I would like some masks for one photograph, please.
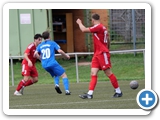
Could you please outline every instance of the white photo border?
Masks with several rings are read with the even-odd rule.
[[[80,109],[74,109],[75,112],[71,112],[74,110],[72,109],[66,109],[68,110],[62,109],[55,109],[57,110],[51,109],[53,110],[47,109],[9,109],[9,76],[4,75],[6,73],[4,72],[9,72],[9,66],[8,62],[9,56],[9,9],[56,9],[60,9],[59,5],[60,6],[64,9],[75,9],[125,9],[145,9],[145,20],[145,31],[145,54],[146,52],[145,56],[145,74],[146,72],[145,76],[145,88],[147,89],[151,89],[151,74],[147,74],[152,72],[151,71],[151,6],[147,3],[107,3],[103,2],[105,3],[6,3],[3,7],[3,51],[5,51],[5,54],[3,54],[3,111],[6,115],[147,115],[152,111],[147,111],[140,109],[88,109],[84,109],[78,110]]]

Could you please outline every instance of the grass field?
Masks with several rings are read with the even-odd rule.
[[[113,73],[117,76],[118,80],[144,80],[144,67],[143,54],[141,53],[137,53],[136,57],[132,54],[113,54],[111,55],[112,69]],[[58,61],[64,68],[65,69],[70,82],[75,83],[76,83],[76,70],[75,61],[74,59],[66,60],[58,59]],[[38,84],[53,84],[53,80],[51,76],[41,67],[41,63],[37,61],[36,66],[37,67],[39,74],[39,79]],[[90,65],[80,65],[78,66],[79,76],[79,81],[82,82],[89,82],[90,80]],[[13,68],[14,66],[14,77],[15,85],[17,85],[22,78],[21,73],[21,62],[15,62]],[[109,81],[109,79],[104,75],[103,71],[100,71],[98,74],[98,80],[101,81]],[[81,63],[86,62],[90,62],[91,60],[91,56],[87,56],[87,58],[81,57],[79,57],[78,62]],[[12,84],[11,73],[9,70],[10,74],[9,75],[10,82],[9,80],[10,85]]]
[[[94,93],[93,99],[80,99],[78,95],[88,91],[88,82],[76,83],[71,83],[70,85],[71,95],[69,96],[65,96],[63,86],[64,85],[60,84],[61,90],[63,90],[63,94],[57,94],[52,84],[41,85],[37,84],[25,88],[23,96],[14,96],[13,94],[15,90],[15,86],[9,88],[9,109],[140,109],[136,102],[136,96],[137,94],[140,90],[145,88],[145,80],[139,80],[139,85],[138,89],[134,90],[132,90],[129,86],[130,81],[119,81],[119,84],[123,93],[123,97],[119,98],[111,98],[114,93],[113,87],[112,87],[110,82],[109,81],[103,82],[98,82]]]
[[[60,80],[60,85],[62,90],[63,90],[63,94],[57,94],[54,88],[53,82],[53,78],[42,68],[40,62],[36,64],[39,74],[39,82],[31,86],[25,88],[23,96],[14,96],[13,94],[19,82],[22,78],[21,73],[21,62],[14,62],[14,74],[15,86],[11,86],[11,72],[9,75],[10,79],[9,84],[10,85],[9,90],[9,109],[140,109],[136,102],[136,95],[140,90],[145,88],[144,66],[143,55],[142,53],[137,53],[135,57],[133,54],[115,54],[111,55],[112,66],[112,70],[117,77],[119,82],[120,87],[123,93],[123,97],[119,98],[112,98],[114,91],[109,80],[101,70],[98,74],[98,83],[95,90],[94,94],[93,99],[88,99],[82,100],[78,95],[88,91],[88,87],[90,79],[90,65],[78,65],[79,75],[79,83],[76,83],[76,72],[75,61],[74,59],[68,60],[57,59],[60,64],[64,67],[68,76],[70,83],[70,87],[71,95],[67,97],[64,93],[63,85],[62,84],[62,80]],[[133,91],[129,86],[130,80],[137,80],[139,83],[139,88]],[[80,63],[87,62],[91,62],[91,55],[86,57],[79,57],[78,62]]]

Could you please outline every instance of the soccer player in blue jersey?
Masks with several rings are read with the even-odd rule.
[[[65,90],[65,94],[68,95],[70,95],[69,86],[69,81],[64,69],[56,60],[55,57],[55,51],[56,51],[66,58],[69,59],[70,59],[70,56],[66,54],[63,50],[61,50],[59,45],[55,42],[51,40],[50,39],[50,35],[48,31],[46,31],[42,33],[42,38],[43,36],[44,40],[41,44],[39,44],[36,50],[34,55],[37,57],[40,57],[41,61],[42,66],[46,71],[50,73],[50,74],[53,78],[56,77],[54,78],[61,76],[62,78]],[[55,82],[55,89],[57,92],[57,93],[61,94],[62,92],[59,86],[59,79],[56,79]],[[40,56],[39,55],[40,53]]]

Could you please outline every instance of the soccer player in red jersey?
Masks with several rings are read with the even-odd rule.
[[[34,57],[34,52],[36,51],[36,47],[42,42],[42,38],[41,34],[36,34],[34,37],[34,42],[30,44],[29,44],[24,53],[24,58],[22,62],[22,74],[23,78],[19,83],[14,94],[15,95],[20,96],[18,95],[23,95],[23,93],[24,87],[29,86],[37,82],[38,82],[38,73],[35,65],[37,58],[38,57]]]
[[[83,32],[88,32],[93,33],[94,53],[92,60],[91,67],[91,78],[89,86],[89,90],[88,93],[81,95],[78,96],[83,99],[89,98],[87,99],[91,99],[93,98],[93,94],[95,87],[97,83],[97,78],[98,72],[99,70],[103,70],[106,75],[107,76],[108,76],[115,90],[115,95],[114,93],[113,97],[121,97],[122,95],[122,93],[119,86],[116,76],[112,73],[111,68],[111,63],[110,58],[109,47],[110,43],[109,36],[108,32],[105,26],[100,23],[100,17],[98,14],[94,14],[93,13],[92,18],[93,27],[88,27],[88,28],[83,25],[81,20],[79,19],[76,21],[79,26],[80,30]]]

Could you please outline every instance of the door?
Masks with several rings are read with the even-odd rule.
[[[73,37],[73,18],[72,13],[66,13],[66,24],[67,38],[67,52],[69,53],[70,52],[74,52],[74,48]]]

